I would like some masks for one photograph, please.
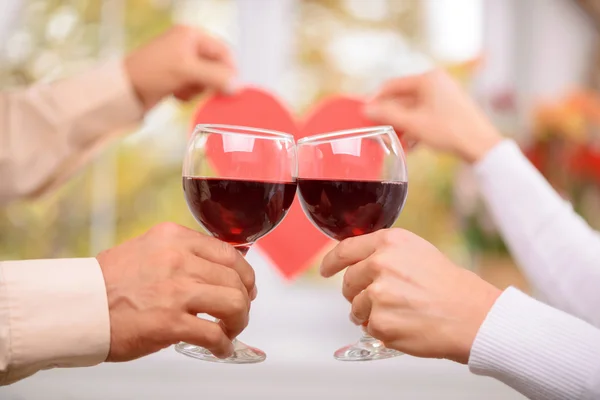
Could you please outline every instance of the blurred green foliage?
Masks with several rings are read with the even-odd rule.
[[[59,190],[41,199],[17,202],[0,211],[0,259],[77,257],[90,255],[90,227],[92,212],[103,212],[102,208],[92,211],[91,200],[93,176],[90,166],[78,174]],[[100,32],[102,9],[100,0],[25,0],[25,9],[18,31],[28,34],[33,47],[26,57],[2,66],[0,81],[2,88],[27,85],[46,77],[35,72],[40,62],[40,54],[54,54],[53,62],[65,67],[60,76],[67,75],[74,69],[96,62],[102,47]],[[160,155],[162,143],[154,138],[143,138],[133,144],[115,144],[117,162],[116,185],[116,216],[117,220],[116,241],[120,242],[143,232],[158,222],[170,220],[190,226],[195,226],[185,204],[181,188],[180,164],[165,161]],[[124,8],[126,50],[136,47],[162,32],[172,24],[170,3],[147,0],[127,0],[122,3]],[[61,40],[52,37],[50,26],[66,16],[76,16],[70,33]]]

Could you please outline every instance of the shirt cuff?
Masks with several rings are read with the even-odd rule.
[[[11,375],[11,372],[46,369],[56,367],[79,367],[95,365],[106,360],[110,347],[110,323],[107,297],[103,274],[95,258],[67,259],[1,262],[0,267],[4,283],[9,319],[9,375],[6,380],[20,379]]]
[[[473,165],[475,171],[480,174],[484,174],[491,170],[496,170],[499,166],[506,167],[506,158],[511,158],[523,156],[519,147],[512,139],[504,139],[494,146],[483,158]]]
[[[480,328],[472,347],[469,362],[469,369],[475,374],[488,376],[498,379],[532,399],[592,399],[590,391],[594,381],[600,379],[600,331],[583,321],[531,298],[514,288],[509,288],[499,297]]]

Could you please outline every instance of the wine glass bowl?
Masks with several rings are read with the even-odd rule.
[[[188,207],[198,223],[213,236],[234,246],[244,255],[252,244],[272,231],[283,220],[292,204],[295,195],[297,170],[296,150],[293,136],[285,133],[245,127],[222,125],[197,125],[187,147],[182,174],[183,190]],[[203,348],[185,343],[176,344],[177,351],[188,356],[208,361],[240,364],[260,362],[266,358],[264,352],[246,345],[234,339],[234,355],[225,359],[219,359]]]
[[[403,209],[408,191],[408,179],[404,152],[396,134],[390,126],[374,127],[336,132],[304,138],[298,141],[297,145],[299,170],[297,182],[300,202],[305,213],[314,226],[327,236],[338,241],[392,227]],[[359,342],[342,348],[333,354],[336,359],[344,361],[362,361],[388,358],[403,354],[394,350],[388,349],[379,341],[365,334]]]

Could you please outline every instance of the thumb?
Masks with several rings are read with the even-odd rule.
[[[204,59],[201,59],[195,64],[194,71],[190,70],[194,85],[205,88],[228,94],[235,92],[235,85],[234,81],[235,75],[235,70],[223,63]]]
[[[367,104],[364,110],[365,116],[376,123],[392,126],[398,135],[405,149],[410,150],[417,144],[419,138],[415,137],[410,133],[413,132],[412,126],[414,126],[417,112],[414,108],[408,106],[398,101],[389,99],[371,102]]]
[[[415,111],[396,101],[388,99],[386,100],[380,100],[367,104],[364,110],[366,117],[380,124],[391,125],[395,130],[404,132],[408,130],[412,124]]]

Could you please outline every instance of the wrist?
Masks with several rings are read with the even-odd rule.
[[[144,64],[140,65],[140,61],[135,53],[133,53],[126,56],[123,60],[123,66],[132,89],[135,94],[137,99],[145,111],[150,110],[159,100],[150,98],[144,87],[145,85],[143,81],[144,71]]]
[[[463,330],[456,336],[462,338],[458,345],[456,353],[449,359],[466,365],[468,363],[472,349],[479,331],[485,320],[496,302],[501,295],[502,291],[489,283],[485,282],[487,287],[486,290],[482,291],[480,296],[473,296],[471,292],[470,298],[472,303],[471,307],[465,307],[468,311],[466,323],[462,323],[459,329]]]
[[[502,135],[492,126],[486,126],[477,130],[476,134],[469,137],[467,139],[463,144],[462,151],[459,152],[461,156],[467,163],[472,164],[476,163],[485,157],[487,153],[503,140]]]

